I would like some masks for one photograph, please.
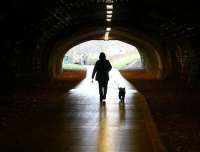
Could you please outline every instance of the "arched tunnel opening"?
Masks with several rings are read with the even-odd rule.
[[[91,38],[97,38],[93,41],[98,41],[102,43],[100,47],[102,47],[98,51],[106,51],[101,49],[107,49],[105,47],[109,45],[108,43],[120,42],[125,45],[126,44],[132,46],[136,48],[138,52],[138,56],[140,59],[139,67],[134,70],[130,68],[120,68],[119,62],[113,63],[122,71],[127,74],[126,76],[138,79],[162,79],[168,76],[168,74],[171,69],[166,69],[164,68],[170,64],[167,60],[162,61],[163,56],[161,46],[159,49],[159,46],[153,39],[146,36],[133,33],[127,32],[123,32],[123,30],[113,29],[112,39],[108,41],[102,40],[101,32],[103,31],[95,29],[86,29],[81,31],[74,34],[73,38],[65,38],[57,41],[51,49],[51,53],[48,60],[48,64],[49,78],[54,79],[63,72],[64,68],[63,67],[63,60],[67,52],[75,46],[79,47],[80,52],[80,45],[85,43],[90,42]],[[81,58],[82,54],[77,51],[76,54],[79,61],[78,61],[81,65]],[[126,55],[130,58],[126,58],[124,64],[128,64],[128,63],[131,58],[131,54],[130,56]],[[107,54],[110,59],[109,52]],[[98,55],[94,58],[97,59]],[[95,46],[97,50],[98,46]],[[85,53],[88,51],[82,51]],[[103,43],[104,44],[104,48],[103,47]]]
[[[134,70],[144,70],[142,60],[143,60],[140,55],[136,47],[133,46],[124,42],[116,40],[104,41],[106,40],[91,40],[86,42],[79,44],[68,50],[64,56],[62,64],[62,69],[65,70],[86,70],[85,67],[94,65],[95,63],[98,59],[98,55],[103,51],[106,55],[108,60],[110,60],[112,67],[121,70],[125,69]]]

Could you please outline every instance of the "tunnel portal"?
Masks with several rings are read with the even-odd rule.
[[[134,70],[144,70],[142,60],[143,60],[140,55],[136,47],[133,46],[128,44],[121,41],[115,40],[103,41],[105,40],[92,40],[85,42],[75,46],[66,52],[63,59],[62,68],[64,70],[79,70],[77,69],[84,70],[86,66],[93,66],[98,59],[98,55],[103,51],[106,55],[107,59],[110,60],[111,64],[113,67],[121,70],[125,69]]]

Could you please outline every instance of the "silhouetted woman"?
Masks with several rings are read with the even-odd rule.
[[[107,89],[108,82],[109,78],[109,72],[112,68],[111,64],[110,63],[106,58],[105,53],[101,52],[99,56],[99,59],[96,63],[93,70],[92,75],[92,81],[93,83],[93,79],[96,73],[96,82],[97,80],[99,85],[99,89],[100,101],[101,101],[106,99]]]

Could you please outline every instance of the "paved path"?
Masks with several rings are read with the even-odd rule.
[[[156,129],[149,112],[144,96],[135,90],[133,86],[123,79],[117,70],[113,70],[109,84],[107,98],[105,104],[100,104],[98,96],[98,86],[96,82],[92,84],[90,78],[92,69],[88,67],[88,73],[87,77],[72,89],[61,95],[54,96],[51,98],[39,98],[39,103],[35,109],[36,112],[32,112],[31,115],[22,121],[17,125],[7,129],[2,135],[1,142],[2,148],[4,152],[8,151],[49,152],[161,152],[165,150],[161,143]],[[126,86],[126,94],[125,103],[119,103],[117,85]]]

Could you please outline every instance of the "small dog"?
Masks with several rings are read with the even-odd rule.
[[[125,88],[121,87],[117,88],[119,89],[119,99],[122,101],[124,101],[125,97],[125,92],[126,94]]]

